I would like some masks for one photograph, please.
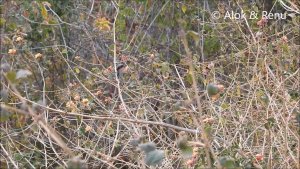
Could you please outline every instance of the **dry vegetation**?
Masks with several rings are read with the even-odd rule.
[[[278,1],[269,9],[275,13],[286,13],[288,17],[284,19],[264,19],[259,14],[257,19],[242,18],[238,19],[213,18],[212,13],[217,10],[222,17],[229,11],[239,12],[243,9],[247,14],[252,11],[259,13],[270,6],[258,1],[251,3],[245,0],[234,2],[219,1],[166,0],[104,1],[98,0],[82,1],[60,0],[39,1],[8,1],[1,3],[1,101],[0,138],[1,168],[67,168],[71,169],[96,168],[247,168],[259,169],[264,168],[299,169],[300,81],[300,4],[297,0]]]

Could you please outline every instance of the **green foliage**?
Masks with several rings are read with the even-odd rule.
[[[188,83],[190,85],[194,84],[193,83],[193,78],[191,74],[190,73],[188,74],[184,77],[184,81]]]
[[[150,166],[154,166],[159,165],[161,164],[164,158],[164,151],[162,150],[154,150],[152,151],[151,151],[147,153],[146,152],[145,160],[145,164]]]
[[[203,141],[202,133],[196,136],[195,131],[200,128],[192,119],[200,120],[203,116],[202,124],[212,147],[223,168],[253,167],[270,168],[280,166],[297,169],[298,161],[290,157],[297,157],[298,137],[300,121],[298,105],[300,97],[299,88],[299,16],[290,11],[287,20],[269,20],[265,26],[258,25],[259,19],[237,20],[212,19],[210,12],[231,10],[236,11],[243,9],[248,13],[252,11],[261,12],[260,4],[250,4],[245,0],[240,2],[206,1],[205,4],[199,1],[156,1],[152,0],[116,1],[18,0],[16,1],[4,1],[0,6],[1,13],[0,26],[2,31],[0,76],[1,80],[1,103],[13,108],[8,110],[0,110],[1,140],[4,148],[20,168],[65,168],[63,161],[67,162],[68,168],[137,168],[144,165],[154,166],[162,164],[161,168],[207,168],[210,157],[206,157],[204,147],[195,148],[191,140]],[[40,124],[36,123],[40,117],[47,126],[52,128],[75,154],[81,154],[85,161],[80,158],[68,160],[69,156]],[[178,33],[181,28],[186,33],[191,57],[187,56]],[[193,80],[190,70],[190,59],[195,69],[196,84],[199,94],[192,88]],[[27,111],[29,106],[39,118],[16,113],[13,109]],[[126,65],[126,70],[116,79],[114,65]],[[191,132],[189,139],[184,136],[176,137],[181,127]],[[136,148],[141,149],[145,157],[144,161],[140,160]],[[14,87],[25,100],[20,100],[12,90]],[[161,150],[153,143],[144,143],[147,139],[160,144]],[[12,166],[9,160],[0,157],[0,161]],[[165,119],[165,112],[172,115],[171,121]],[[277,2],[272,10],[276,12],[281,5]],[[272,148],[271,144],[280,147],[291,146],[287,149]],[[195,95],[200,96],[200,106],[195,101]],[[145,135],[145,139],[137,138],[137,133]],[[36,105],[42,101],[46,109]],[[212,160],[212,168],[216,168],[216,161]],[[254,154],[263,155],[271,153],[263,158]],[[272,167],[266,165],[272,159]],[[289,7],[300,6],[297,2],[294,4]],[[162,163],[165,156],[169,159]],[[271,142],[265,140],[271,136]],[[168,149],[167,156],[163,150]],[[223,84],[227,87],[225,92]]]
[[[16,31],[17,27],[17,24],[15,23],[7,23],[6,30],[7,31],[9,32]]]
[[[191,35],[191,37],[194,41],[196,46],[198,46],[200,41],[200,37],[198,33],[193,31],[188,31],[187,33],[190,37]]]
[[[289,95],[290,95],[292,99],[297,100],[300,98],[300,92],[295,90],[291,90],[293,91],[289,91]]]
[[[237,164],[236,166],[234,159],[230,157],[226,156],[225,157],[221,157],[219,160],[219,161],[221,165],[224,169],[230,169],[237,168]]]
[[[268,118],[266,124],[265,122],[264,127],[268,130],[269,130],[274,126],[275,120],[272,116],[271,118]]]
[[[6,73],[6,78],[12,83],[16,83],[21,82],[19,81],[25,78],[26,78],[32,74],[29,70],[21,69],[16,72],[14,71],[10,71]]]
[[[15,83],[17,82],[16,73],[15,71],[10,71],[6,73],[6,77],[10,82]]]
[[[209,96],[215,95],[219,93],[219,91],[218,87],[214,84],[208,84],[207,87],[207,91]]]
[[[210,56],[215,55],[219,52],[221,48],[221,44],[218,37],[214,36],[209,37],[205,38],[203,48],[204,46],[204,53],[206,56]]]

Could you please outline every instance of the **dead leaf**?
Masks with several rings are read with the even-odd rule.
[[[92,127],[88,125],[85,127],[85,132],[90,132],[92,129]]]
[[[88,106],[89,104],[89,100],[85,98],[84,99],[83,98],[81,102],[84,106]]]
[[[38,60],[42,58],[43,55],[40,53],[37,53],[37,55],[36,53],[34,57],[36,57],[34,58]]]
[[[97,18],[94,22],[94,26],[99,30],[105,31],[109,31],[111,30],[110,23],[105,17],[101,17],[103,18]]]
[[[8,52],[9,55],[15,55],[17,51],[16,49],[9,49]]]

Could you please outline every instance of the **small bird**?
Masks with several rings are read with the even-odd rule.
[[[153,166],[160,165],[162,162],[165,156],[165,154],[163,150],[157,150],[156,147],[155,143],[151,142],[147,142],[149,143],[141,144],[140,143],[139,148],[146,153],[144,154],[146,155],[144,160],[146,165]]]
[[[121,78],[123,74],[124,72],[125,74],[128,70],[128,66],[124,64],[120,64],[118,65],[117,66],[117,74],[118,78]]]

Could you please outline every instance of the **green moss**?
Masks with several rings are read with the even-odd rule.
[[[11,32],[16,30],[17,28],[17,27],[16,23],[9,23],[6,28],[6,31]]]

